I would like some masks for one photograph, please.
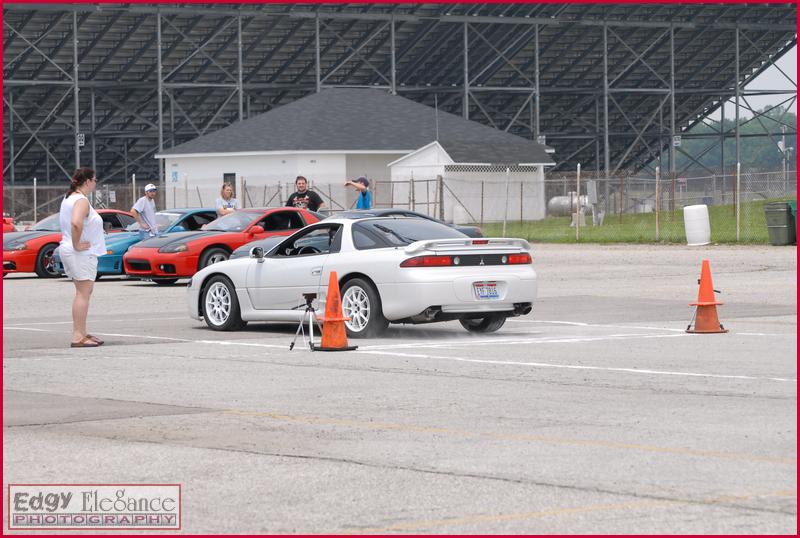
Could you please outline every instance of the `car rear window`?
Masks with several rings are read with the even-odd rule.
[[[375,248],[404,246],[420,240],[457,238],[467,237],[460,232],[443,224],[430,220],[418,218],[388,218],[371,220],[355,223],[352,227],[353,241],[356,248],[360,250]]]

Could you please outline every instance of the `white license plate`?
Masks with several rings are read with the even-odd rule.
[[[478,299],[481,300],[485,300],[498,299],[499,297],[497,286],[497,283],[492,281],[493,282],[474,282],[473,286]]]

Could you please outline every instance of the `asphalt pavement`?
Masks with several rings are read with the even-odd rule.
[[[355,352],[313,353],[301,348],[287,351],[296,327],[291,324],[252,324],[239,333],[214,332],[186,315],[184,284],[167,287],[119,278],[97,281],[90,312],[89,331],[107,340],[100,349],[69,349],[71,282],[10,275],[3,280],[4,497],[9,483],[181,483],[185,533],[586,533],[795,534],[797,530],[797,287],[796,247],[533,245],[540,297],[530,315],[510,320],[494,335],[470,335],[457,323],[392,327],[383,338],[351,341],[360,347]],[[691,317],[702,259],[709,259],[726,334],[694,335],[683,332]]]

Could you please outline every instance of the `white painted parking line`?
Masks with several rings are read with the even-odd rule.
[[[479,359],[472,359],[460,357],[405,353],[379,350],[364,350],[357,353],[391,356],[406,358],[414,358],[452,361],[474,363],[502,365],[525,366],[539,368],[547,368],[602,371],[630,373],[643,375],[695,377],[725,379],[765,381],[796,382],[796,378],[765,377],[738,375],[715,374],[691,372],[664,371],[645,369],[576,365],[517,361],[502,361]]]
[[[516,323],[550,324],[563,325],[582,327],[615,328],[627,329],[658,330],[684,333],[685,329],[680,329],[664,327],[625,325],[603,324],[595,324],[580,322],[545,320],[515,319],[508,319],[507,322]],[[768,333],[746,332],[732,332],[731,334],[746,336],[795,336],[795,333]]]
[[[406,358],[416,358],[474,363],[564,369],[619,372],[646,375],[678,376],[763,381],[796,382],[796,378],[767,377],[653,370],[645,369],[593,366],[519,361],[502,361],[413,353],[390,351],[391,346],[364,346],[354,353],[392,356]],[[116,333],[98,333],[101,336],[113,336],[215,345],[254,347],[287,350],[287,345],[267,344],[251,342],[216,340],[199,340],[143,335]],[[589,341],[640,338],[656,338],[697,337],[697,335],[683,333],[681,334],[622,335],[612,335],[608,337],[541,339],[516,340],[502,343],[539,344],[584,342]],[[65,333],[51,329],[8,327],[8,329],[41,332],[48,332]],[[423,343],[407,345],[404,347],[452,347],[452,342],[445,345],[434,345]],[[497,339],[484,342],[500,343]]]
[[[633,339],[644,338],[668,338],[696,336],[683,332],[679,334],[618,334],[595,336],[585,336],[563,337],[519,338],[511,339],[495,338],[482,340],[467,338],[458,340],[436,341],[423,341],[399,344],[376,345],[359,347],[363,350],[377,350],[423,348],[448,348],[456,346],[511,345],[577,343]]]
[[[514,319],[508,319],[507,322],[518,323],[529,323],[567,325],[573,326],[584,327],[616,328],[627,329],[656,330],[679,332],[685,332],[685,329],[680,329],[664,327],[646,326],[621,325],[609,324],[596,324],[581,322],[546,320]]]
[[[214,340],[199,340],[180,338],[135,334],[117,333],[94,332],[94,334],[99,336],[122,337],[127,337],[141,339],[146,339],[193,343],[223,345],[234,345],[256,347],[282,349],[288,349],[287,345],[268,344],[264,344],[249,342],[234,341]],[[10,330],[17,330],[41,332],[50,332],[68,334],[66,331],[62,331],[50,329],[45,329],[26,327],[15,327],[4,327]]]
[[[26,323],[4,324],[4,327],[23,327],[30,326],[49,325],[72,324],[73,320],[69,320],[65,321],[38,322]],[[156,321],[179,320],[185,320],[187,316],[182,316],[180,317],[152,318],[152,317],[143,318],[137,321]],[[131,322],[130,318],[120,319],[104,319],[98,320],[104,323],[115,322]],[[95,321],[90,319],[89,322]]]

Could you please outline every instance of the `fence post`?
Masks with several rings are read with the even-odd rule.
[[[411,174],[409,186],[409,210],[415,210],[415,188],[414,175],[412,170]]]
[[[439,194],[439,219],[444,221],[445,215],[444,201],[443,197],[444,193],[443,176],[441,175],[437,175],[438,188]]]
[[[576,181],[576,208],[575,221],[576,237],[576,241],[580,241],[580,229],[581,213],[580,192],[581,167],[580,163],[577,164]]]
[[[660,167],[657,166],[655,170],[656,173],[655,180],[655,238],[658,243],[660,240],[660,221],[659,223],[660,215]]]
[[[524,221],[523,220],[523,214],[524,186],[524,182],[521,178],[520,181],[520,222]]]
[[[736,175],[735,203],[736,221],[736,239],[738,243],[740,240],[740,187],[740,162],[737,162]]]
[[[242,177],[241,181],[242,185],[242,208],[246,207],[246,200],[248,199],[249,195],[247,188],[246,178]],[[250,200],[251,204],[252,207],[252,200]]]
[[[394,182],[392,179],[390,182],[390,192],[389,203],[389,207],[394,207]]]
[[[712,183],[712,205],[716,205],[716,199],[717,181],[717,177],[716,172],[713,176]]]
[[[431,215],[432,212],[430,206],[430,190],[429,188],[430,184],[430,180],[425,180],[426,191],[425,206],[425,214],[430,215]]]
[[[199,207],[203,207],[202,199],[199,187],[199,186],[200,185],[196,186],[197,196],[198,194]]]
[[[185,207],[190,207],[189,204],[189,181],[188,174],[184,174],[185,188]]]
[[[673,170],[671,173],[671,192],[670,207],[672,215],[671,214],[671,219],[674,223],[675,217],[675,201],[676,179],[676,175]]]
[[[177,207],[176,198],[176,192],[177,188],[174,184],[173,186],[173,208],[175,208]]]
[[[38,192],[37,184],[38,182],[36,176],[33,179],[33,219],[34,223],[37,222],[37,204],[38,206],[37,197],[37,190]]]
[[[136,176],[134,172],[131,176],[132,198],[132,202],[131,207],[135,203],[137,199],[136,182]]]
[[[505,198],[504,211],[502,231],[502,237],[506,237],[506,229],[508,212],[509,192],[510,172],[510,168],[506,166],[506,191]]]
[[[480,225],[483,226],[484,222],[484,196],[485,180],[481,180],[481,196],[480,217]]]

